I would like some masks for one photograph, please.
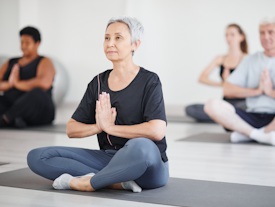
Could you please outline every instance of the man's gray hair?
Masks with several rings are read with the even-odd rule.
[[[275,17],[267,16],[265,17],[260,21],[260,25],[275,24]]]
[[[128,25],[130,31],[131,37],[131,42],[132,44],[137,41],[142,39],[144,31],[144,29],[141,23],[135,18],[130,17],[126,16],[118,16],[116,17],[112,17],[108,22],[107,27],[107,29],[109,25],[116,22],[122,22]]]

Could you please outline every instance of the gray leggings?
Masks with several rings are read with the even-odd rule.
[[[163,186],[168,182],[169,176],[169,171],[168,162],[163,162],[158,148],[154,142],[146,138],[136,138],[128,141],[124,147],[118,150],[94,150],[78,148],[64,147],[45,147],[35,149],[29,152],[27,159],[30,169],[37,174],[48,179],[54,180],[63,173],[67,173],[73,176],[78,176],[94,172],[97,174],[90,179],[91,186],[95,189],[99,189],[112,184],[133,180],[141,187],[144,188],[151,189]]]

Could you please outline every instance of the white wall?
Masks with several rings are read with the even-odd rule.
[[[7,55],[18,54],[19,43],[18,36],[18,30],[25,26],[30,25],[38,27],[42,34],[42,43],[40,49],[40,54],[55,58],[65,66],[69,74],[71,84],[65,102],[79,102],[86,88],[88,82],[98,73],[113,66],[105,57],[103,50],[103,37],[107,21],[111,17],[124,14],[136,17],[142,22],[145,28],[145,37],[134,58],[137,64],[158,73],[162,81],[166,104],[173,104],[182,105],[194,102],[204,102],[211,97],[222,97],[222,89],[203,85],[197,82],[200,73],[217,55],[226,54],[227,46],[224,37],[226,25],[236,23],[242,26],[247,35],[250,53],[261,50],[258,33],[258,24],[260,19],[267,15],[274,15],[275,0],[233,0],[229,1],[211,0],[117,0],[103,0],[99,1],[93,0],[13,0],[0,0],[0,55],[7,54]],[[213,79],[219,80],[218,69],[212,75]]]
[[[19,15],[18,0],[0,0],[0,55],[3,56],[15,56],[20,55],[19,33],[18,30],[19,25],[18,24]]]
[[[139,63],[149,69],[156,71],[161,76],[166,104],[186,104],[196,102],[204,102],[213,96],[217,98],[222,96],[222,92],[221,88],[213,87],[204,85],[197,82],[199,76],[202,71],[217,55],[221,55],[227,53],[227,46],[225,40],[225,31],[226,25],[233,23],[237,23],[243,28],[247,35],[250,53],[254,53],[255,51],[262,50],[259,40],[258,31],[258,24],[261,18],[267,15],[274,15],[275,1],[269,0],[258,1],[248,0],[232,0],[228,1],[214,0],[174,0],[170,1],[162,0],[141,0],[137,1],[128,1],[127,8],[127,15],[135,16],[142,21],[145,27],[146,35],[143,46],[137,54],[137,59]],[[218,67],[211,77],[215,80],[220,80],[218,76],[219,71]]]
[[[40,31],[42,35],[42,42],[39,50],[42,55],[53,57],[59,61],[68,71],[70,80],[70,86],[69,91],[64,100],[68,102],[79,102],[85,92],[87,85],[92,79],[97,74],[108,68],[112,68],[112,64],[107,60],[103,52],[103,43],[106,24],[110,17],[123,14],[125,9],[125,0],[119,0],[114,1],[104,0],[97,1],[85,0],[43,0],[39,1],[35,0],[25,0],[20,2],[20,28],[30,25],[36,26]],[[32,12],[36,9],[32,7],[36,7],[37,12]]]

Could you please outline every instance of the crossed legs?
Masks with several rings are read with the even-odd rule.
[[[204,109],[207,114],[215,121],[219,124],[233,131],[236,131],[248,136],[249,136],[254,128],[242,119],[237,115],[235,109],[232,105],[225,101],[217,99],[210,99],[205,105]]]
[[[275,145],[275,132],[273,131],[266,133],[265,128],[258,129],[252,126],[242,119],[236,112],[235,108],[230,104],[222,100],[214,99],[210,99],[205,105],[204,109],[207,114],[214,120],[226,128],[236,132],[233,132],[231,138],[233,137],[236,140],[235,138],[239,139],[243,141],[247,141],[250,139],[249,138],[262,143],[268,144]],[[275,121],[272,121],[271,123],[267,125],[268,130],[273,129],[272,127],[275,126]]]
[[[81,176],[81,178],[72,178],[68,176],[65,180],[70,183],[65,184],[76,190],[92,191],[109,186],[109,187],[116,189],[127,188],[127,183],[124,182],[134,181],[142,188],[155,188],[160,187],[166,184],[169,178],[168,162],[164,163],[161,158],[159,150],[153,141],[145,138],[136,138],[128,141],[123,148],[117,151],[111,150],[112,151],[94,150],[82,149],[78,148],[58,147],[50,147],[34,149],[28,155],[28,164],[31,170],[39,175],[49,179],[54,180],[61,175],[67,173],[72,176]],[[94,176],[89,175],[83,176],[83,175],[95,172]]]
[[[50,96],[40,88],[35,88],[27,92],[19,97],[12,103],[8,103],[7,98],[5,97],[0,97],[0,127],[3,126],[13,124],[17,127],[24,127],[27,125],[36,125],[47,124],[51,123],[54,118],[54,106]]]

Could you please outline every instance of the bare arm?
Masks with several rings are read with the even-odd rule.
[[[202,73],[199,78],[199,82],[202,83],[209,85],[216,86],[222,86],[223,84],[224,83],[220,83],[210,80],[209,77],[210,73],[216,68],[214,67],[221,65],[222,59],[223,57],[221,56],[219,56],[215,58],[211,63]]]
[[[7,61],[1,66],[0,71],[0,91],[6,91],[10,89],[11,87],[9,81],[3,81],[3,79],[4,75],[7,70],[9,63],[9,61]]]
[[[145,123],[128,126],[118,125],[114,125],[107,130],[106,129],[106,133],[107,133],[114,136],[128,138],[128,139],[142,137],[157,141],[162,139],[165,135],[166,131],[166,124],[167,123],[162,120],[152,120],[150,121]],[[95,124],[85,124],[77,121],[71,118],[68,123],[66,132],[69,138],[81,138],[95,135],[100,133],[103,131]]]
[[[39,64],[37,69],[37,73],[36,77],[33,78],[28,80],[20,80],[20,77],[16,78],[14,82],[14,87],[22,91],[29,91],[35,88],[40,88],[44,90],[48,90],[52,85],[53,79],[54,79],[55,71],[54,67],[50,59],[46,58],[43,58]]]
[[[258,88],[253,89],[249,88],[240,87],[240,86],[232,84],[226,81],[224,84],[223,89],[224,97],[229,98],[244,98],[248,97],[257,96],[261,95],[263,92],[263,85],[260,83]]]
[[[275,90],[273,90],[267,94],[265,95],[271,96],[269,97],[275,98]]]
[[[94,134],[98,134],[102,132],[102,130],[98,129],[97,125],[95,124],[85,124],[77,121],[71,118],[68,122],[66,132],[69,138],[81,138],[96,135]]]
[[[154,141],[158,141],[162,140],[166,133],[166,122],[162,120],[151,120],[151,121],[129,126],[125,125],[114,125],[106,130],[106,134],[107,133],[114,136],[126,138],[130,139],[135,138],[142,137],[147,138]]]

